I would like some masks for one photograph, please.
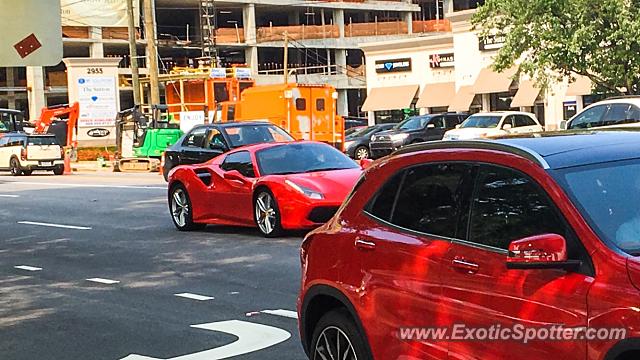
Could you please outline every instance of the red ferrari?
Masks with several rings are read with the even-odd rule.
[[[265,237],[276,237],[286,230],[313,228],[329,220],[347,196],[361,175],[362,169],[358,164],[336,149],[324,143],[312,142],[258,144],[240,148],[215,158],[205,164],[178,166],[169,173],[169,208],[175,226],[182,231],[195,230],[210,224],[245,226],[256,226]]]

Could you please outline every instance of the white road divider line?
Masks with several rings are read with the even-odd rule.
[[[298,319],[298,315],[297,312],[288,310],[280,309],[276,309],[278,310],[263,310],[259,312],[262,313],[277,316],[285,317],[294,319]]]
[[[108,279],[100,278],[88,278],[90,279],[86,279],[86,281],[104,284],[109,285],[117,284],[121,282],[120,281]]]
[[[142,189],[167,190],[167,186],[153,186],[131,185],[114,185],[100,184],[68,183],[60,183],[38,182],[14,181],[5,181],[8,183],[19,185],[21,184],[26,185],[54,186],[59,187],[74,187],[97,188],[102,188],[125,189]]]
[[[19,265],[13,267],[20,270],[31,271],[40,271],[43,269],[39,267],[37,267],[26,265]]]
[[[178,293],[173,295],[176,295],[174,296],[200,301],[205,301],[212,300],[216,299],[214,297],[201,295],[190,293]]]
[[[0,198],[18,198],[21,196],[17,195],[3,194],[0,194]]]
[[[90,230],[93,228],[89,227],[76,226],[70,225],[66,225],[50,223],[35,222],[27,221],[20,221],[16,222],[19,224],[28,225],[41,226],[59,228],[71,229],[80,230]]]

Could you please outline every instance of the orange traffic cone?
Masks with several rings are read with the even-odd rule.
[[[71,175],[72,173],[70,157],[68,152],[65,152],[64,161],[64,175]]]

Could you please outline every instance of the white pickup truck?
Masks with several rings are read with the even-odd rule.
[[[62,175],[64,172],[64,149],[62,148],[54,135],[32,135],[24,133],[5,133],[0,135],[0,170],[9,170],[13,176],[30,175],[35,170],[45,170],[52,171],[56,175]]]

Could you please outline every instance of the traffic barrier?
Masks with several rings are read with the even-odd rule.
[[[65,152],[64,161],[64,175],[70,175],[72,174],[71,163],[70,157],[68,152]]]

